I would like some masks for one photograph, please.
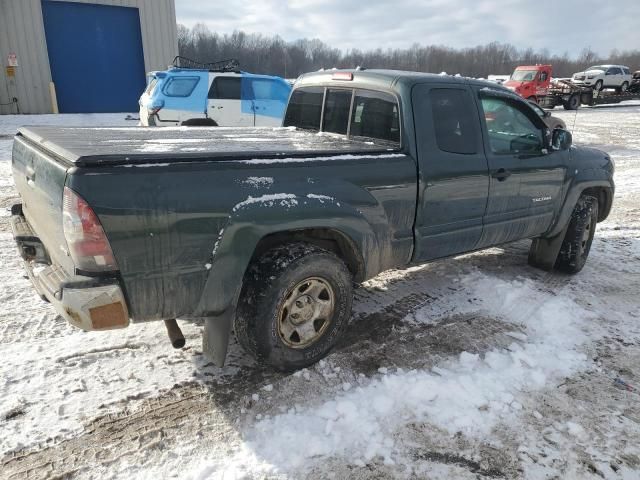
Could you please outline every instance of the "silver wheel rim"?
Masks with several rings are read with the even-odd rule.
[[[278,313],[278,333],[281,339],[287,346],[297,349],[305,348],[314,343],[323,336],[332,321],[335,308],[335,294],[330,284],[324,279],[317,277],[310,277],[297,284],[288,291]]]

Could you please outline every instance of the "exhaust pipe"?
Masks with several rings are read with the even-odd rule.
[[[166,326],[169,338],[173,347],[177,349],[183,348],[185,345],[185,339],[183,334],[175,319],[171,319],[167,320],[164,320],[165,326]]]

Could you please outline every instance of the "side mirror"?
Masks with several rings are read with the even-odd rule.
[[[572,144],[572,135],[569,131],[562,129],[554,129],[552,133],[551,148],[556,151],[561,150],[565,150],[569,149]]]

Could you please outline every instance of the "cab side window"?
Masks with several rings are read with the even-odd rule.
[[[431,108],[437,146],[441,151],[460,154],[475,154],[477,150],[477,142],[478,134],[476,125],[477,119],[477,112],[474,107],[470,94],[466,90],[450,88],[437,88],[430,91]]]
[[[391,95],[383,92],[379,92],[360,90],[356,90],[353,105],[353,109],[351,117],[351,122],[350,135],[355,136],[359,136],[383,140],[395,143],[400,143],[400,125],[398,105],[396,99]]]
[[[507,99],[490,97],[481,97],[481,103],[484,115],[487,135],[491,149],[494,154],[515,154],[538,153],[543,149],[543,131],[528,115],[535,113],[529,109],[529,114],[524,111],[524,106],[520,106],[517,101],[512,101]]]

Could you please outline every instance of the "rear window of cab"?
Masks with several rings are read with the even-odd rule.
[[[198,77],[170,77],[164,84],[162,91],[166,96],[173,97],[186,97],[190,96],[201,78]]]
[[[318,131],[342,134],[349,136],[370,138],[392,143],[396,146],[400,146],[400,122],[398,101],[393,95],[383,92],[358,89],[333,88],[313,87],[303,87],[294,90],[290,98],[283,125]]]

